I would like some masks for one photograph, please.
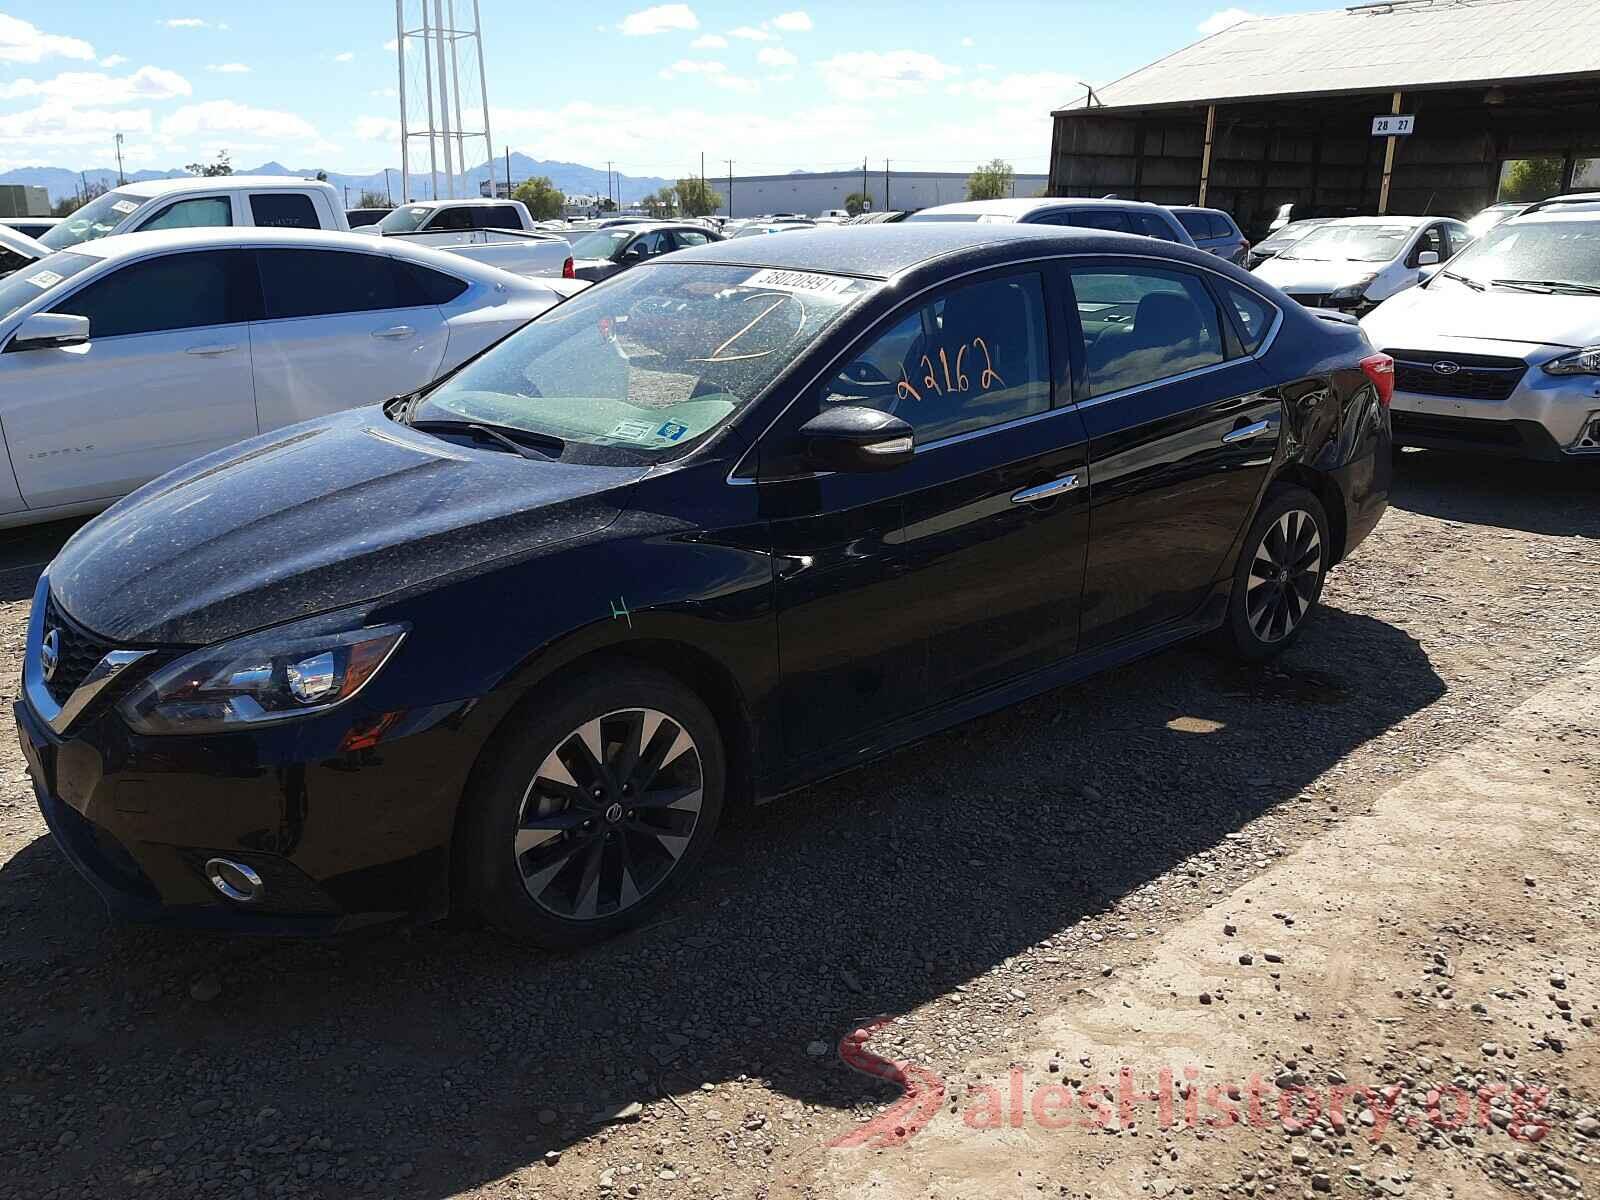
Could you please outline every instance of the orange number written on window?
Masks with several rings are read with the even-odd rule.
[[[924,393],[939,395],[968,393],[972,390],[972,381],[966,369],[965,356],[970,351],[982,357],[982,369],[978,371],[977,390],[983,392],[1008,386],[993,368],[990,348],[984,338],[978,337],[958,347],[952,365],[947,348],[938,349],[937,362],[929,355],[922,355],[919,366],[921,379],[915,384],[902,366],[902,379],[896,386],[897,398],[922,401]]]

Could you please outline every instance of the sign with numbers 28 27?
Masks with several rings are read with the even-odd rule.
[[[1409,136],[1414,132],[1415,115],[1386,115],[1373,117],[1372,136]]]

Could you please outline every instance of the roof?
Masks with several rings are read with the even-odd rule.
[[[907,220],[914,221],[929,214],[954,215],[970,214],[985,215],[1019,221],[1030,214],[1045,209],[1053,209],[1068,206],[1076,209],[1098,207],[1151,209],[1159,206],[1146,202],[1113,198],[1061,197],[1043,198],[1006,198],[952,203],[924,208]]]
[[[886,279],[933,260],[970,254],[1000,261],[1043,253],[1139,253],[1170,257],[1215,267],[1217,257],[1176,244],[1128,234],[1036,224],[957,222],[902,223],[865,226],[820,226],[776,236],[736,238],[678,252],[635,269],[692,262],[786,269]]]
[[[289,176],[263,176],[232,175],[215,177],[187,176],[170,179],[140,181],[117,185],[113,190],[118,193],[148,198],[158,197],[177,191],[208,187],[227,188],[246,188],[258,190],[292,189],[302,190],[308,187],[332,187],[323,181]]]
[[[494,206],[521,202],[510,198],[470,197],[460,197],[458,198],[434,198],[409,201],[397,207],[416,208],[423,208],[443,206]]]
[[[1600,74],[1600,39],[1573,33],[1595,27],[1596,0],[1399,0],[1392,4],[1368,4],[1353,8],[1245,20],[1097,90],[1100,107],[1111,109],[1282,97],[1320,93],[1351,93],[1513,82]],[[1060,112],[1099,111],[1074,104]]]
[[[1455,219],[1439,215],[1425,216],[1360,216],[1328,219],[1321,224],[1333,226],[1368,226],[1381,227],[1400,226],[1413,228],[1439,221],[1454,221]]]

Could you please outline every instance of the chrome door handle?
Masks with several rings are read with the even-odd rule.
[[[186,354],[204,357],[211,357],[223,355],[234,352],[240,347],[236,344],[214,344],[190,347],[186,349]]]
[[[1022,489],[1013,494],[1011,498],[1013,503],[1022,504],[1048,499],[1075,489],[1081,486],[1082,480],[1080,474],[1074,473],[1046,483]]]
[[[1249,441],[1259,436],[1270,428],[1270,421],[1263,420],[1234,429],[1223,435],[1221,440],[1223,444],[1234,444]]]
[[[408,338],[414,335],[415,331],[413,327],[401,325],[385,329],[374,331],[372,337],[381,339],[394,340]]]

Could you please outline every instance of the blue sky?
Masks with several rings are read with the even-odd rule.
[[[1106,82],[1240,17],[1317,7],[1267,0],[1239,9],[1215,2],[1031,3],[1009,0],[972,4],[806,2],[623,4],[600,9],[516,0],[482,0],[493,141],[531,155],[601,165],[611,159],[626,173],[674,176],[697,168],[702,150],[711,173],[731,157],[739,174],[858,165],[863,155],[907,169],[964,169],[999,154],[1023,170],[1044,170],[1049,151],[1049,109],[1083,94],[1077,81]],[[111,166],[113,133],[123,131],[128,169],[166,169],[228,147],[237,166],[275,159],[291,167],[364,172],[399,163],[394,8],[390,0],[237,1],[0,0],[0,170],[26,165]]]

